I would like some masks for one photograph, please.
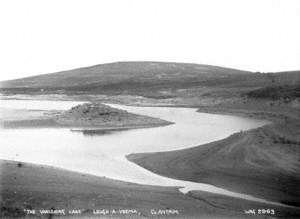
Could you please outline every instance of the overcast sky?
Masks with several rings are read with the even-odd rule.
[[[38,74],[47,73],[103,63],[118,61],[146,60],[161,61],[188,62],[217,65],[253,71],[279,71],[300,69],[300,0],[294,0],[158,0],[51,0],[47,1],[35,0],[0,0],[0,80],[13,79]]]

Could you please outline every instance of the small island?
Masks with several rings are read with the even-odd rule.
[[[126,110],[117,109],[101,103],[86,103],[75,106],[70,109],[65,111],[49,110],[14,110],[11,112],[6,110],[2,112],[2,117],[0,124],[3,128],[32,128],[67,127],[73,130],[111,130],[143,128],[163,126],[174,124],[171,122],[157,118],[141,115],[134,114],[126,111]]]
[[[173,124],[173,123],[157,118],[149,117],[147,116],[130,113],[125,110],[114,108],[104,104],[98,103],[85,103],[87,104],[78,105],[68,110],[57,115],[55,118],[55,122],[63,126],[75,127],[107,129],[130,128],[152,127],[159,126],[163,126]]]

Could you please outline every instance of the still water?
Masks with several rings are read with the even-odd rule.
[[[126,110],[133,113],[151,116],[174,122],[175,124],[163,127],[127,130],[117,132],[103,133],[99,135],[90,135],[72,131],[67,128],[2,129],[0,132],[0,159],[20,161],[53,166],[75,171],[85,173],[131,182],[150,185],[169,186],[173,186],[180,187],[180,191],[184,193],[193,190],[199,190],[217,193],[245,199],[263,202],[267,201],[250,196],[229,191],[206,184],[177,180],[161,176],[153,173],[127,160],[125,156],[132,153],[167,151],[192,147],[224,138],[231,134],[242,130],[246,130],[262,126],[269,122],[233,116],[208,114],[196,112],[196,109],[185,108],[151,107],[137,107],[109,104],[114,107]],[[0,107],[8,109],[60,110],[67,109],[80,103],[79,102],[61,101],[5,100],[1,100]]]

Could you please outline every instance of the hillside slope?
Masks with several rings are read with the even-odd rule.
[[[118,62],[98,65],[50,74],[45,74],[19,79],[0,82],[0,93],[7,94],[39,94],[43,95],[48,94],[83,95],[131,95],[162,99],[181,97],[198,97],[203,94],[216,95],[223,98],[226,97],[239,96],[245,94],[249,91],[266,87],[287,86],[289,90],[294,89],[298,89],[300,80],[300,71],[262,74],[215,66],[195,64],[154,62]]]
[[[67,87],[82,86],[90,84],[96,84],[101,85],[114,84],[123,81],[129,82],[130,80],[144,82],[154,80],[178,80],[184,78],[188,78],[192,79],[199,78],[220,77],[235,74],[244,74],[248,72],[214,66],[193,64],[179,63],[149,62],[118,62],[114,63],[103,64],[87,67],[54,73],[41,75],[14,80],[1,82],[1,86],[6,88],[27,87],[35,88],[36,87]]]

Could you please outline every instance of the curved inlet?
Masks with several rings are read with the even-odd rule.
[[[0,132],[1,147],[0,152],[0,159],[14,160],[63,168],[74,171],[135,183],[151,185],[179,187],[179,190],[184,193],[193,190],[200,190],[260,202],[285,206],[285,205],[268,201],[243,194],[233,192],[220,188],[211,185],[167,178],[153,173],[127,160],[125,156],[132,153],[167,151],[181,149],[203,144],[221,139],[241,130],[247,130],[268,124],[268,121],[264,121],[233,116],[209,114],[196,112],[196,109],[186,108],[160,107],[138,107],[109,104],[114,107],[126,110],[133,113],[156,117],[173,122],[176,124],[162,127],[129,130],[98,135],[86,135],[81,132],[71,132],[68,128],[18,129],[5,129]],[[26,105],[23,100],[1,100],[1,108],[50,109],[67,109],[79,103],[77,102],[65,101],[36,101],[26,100]]]

